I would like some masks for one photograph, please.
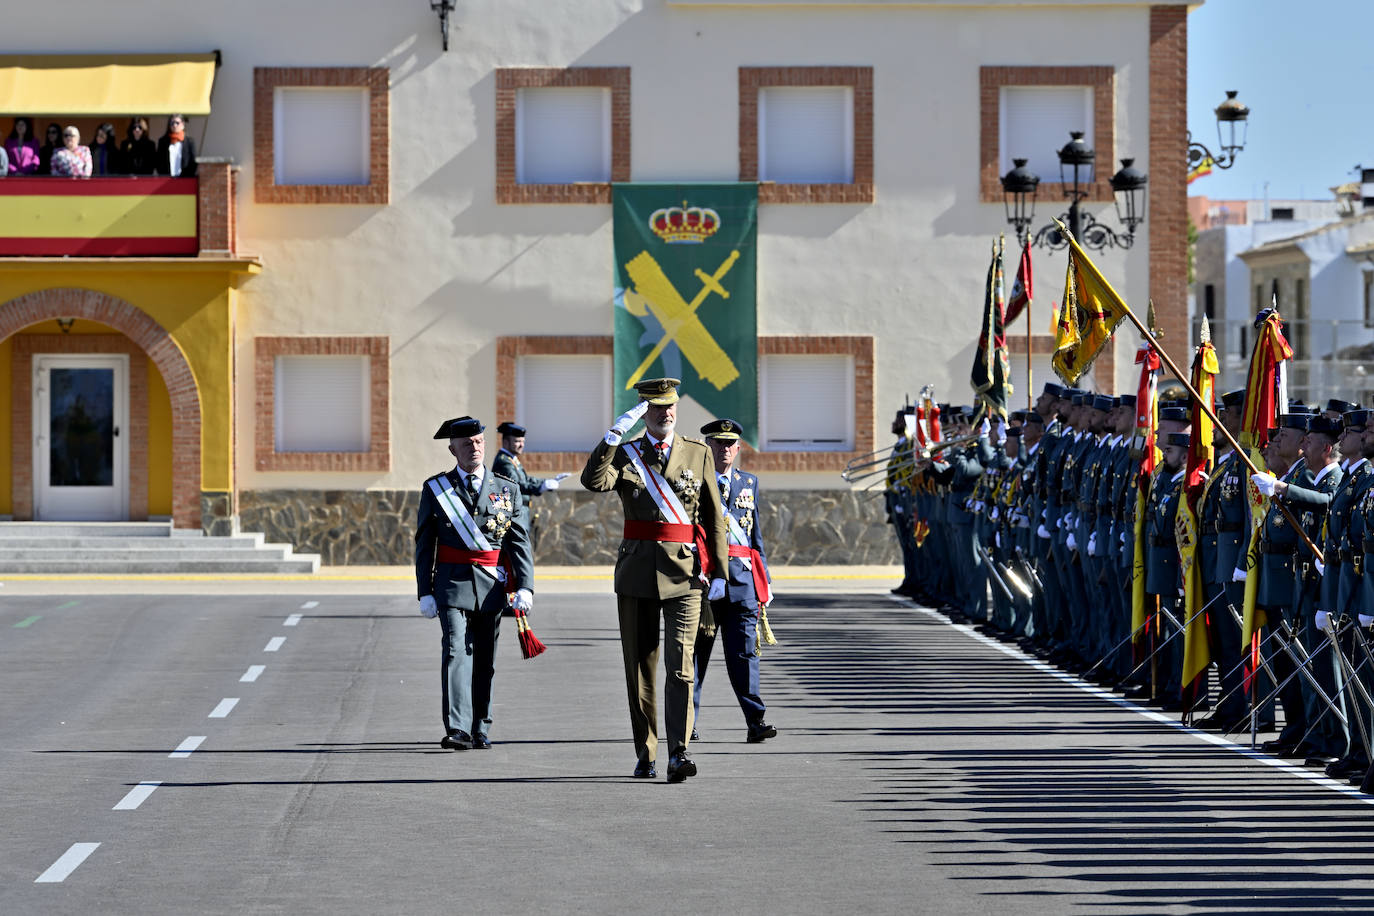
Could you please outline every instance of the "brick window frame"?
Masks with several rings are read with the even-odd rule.
[[[760,89],[780,87],[847,87],[853,90],[853,180],[848,183],[791,184],[764,182],[759,185],[759,203],[873,203],[875,198],[874,179],[873,68],[868,66],[798,66],[794,67],[739,67],[738,72],[739,98],[739,181],[756,183],[759,179],[759,143],[758,106]]]
[[[389,115],[389,68],[352,67],[290,68],[260,67],[254,69],[254,199],[256,203],[385,205],[389,203],[390,151]],[[366,88],[369,92],[369,182],[362,185],[276,185],[275,179],[274,90],[282,87]]]
[[[758,355],[848,355],[853,357],[855,378],[854,391],[855,434],[853,451],[834,452],[796,451],[757,451],[747,444],[742,447],[743,468],[749,471],[841,471],[852,459],[872,452],[875,447],[875,338],[869,335],[769,335],[758,337]],[[613,355],[613,337],[608,336],[505,336],[497,338],[496,383],[496,414],[504,419],[514,417],[517,397],[516,384],[518,358],[531,355]],[[593,435],[585,452],[543,452],[528,449],[522,456],[522,465],[535,472],[555,472],[583,466],[595,439]]]
[[[611,200],[611,183],[630,181],[631,171],[630,92],[630,67],[518,67],[496,69],[495,109],[496,151],[495,195],[498,204],[609,204]],[[516,114],[518,90],[524,88],[560,88],[606,88],[611,92],[611,177],[609,182],[585,182],[554,184],[518,183],[516,179]]]
[[[255,468],[260,471],[390,471],[389,374],[389,337],[318,336],[310,337],[269,337],[254,338],[255,421]],[[369,450],[356,452],[275,452],[275,358],[286,355],[349,355],[370,357],[370,421]]]
[[[1000,110],[1001,88],[1009,86],[1087,86],[1093,91],[1093,107],[1094,180],[1086,199],[1095,202],[1111,202],[1114,198],[1109,181],[1115,170],[1115,68],[1111,66],[982,66],[980,73],[980,202],[1001,204],[1003,196],[1000,180]],[[1056,175],[1042,176],[1036,200],[1057,203],[1064,199],[1065,186]],[[1063,143],[1070,141],[1066,133]]]

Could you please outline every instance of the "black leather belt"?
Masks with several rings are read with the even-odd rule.
[[[1347,563],[1351,562],[1353,555],[1351,549],[1345,547],[1341,547],[1336,551],[1340,562]]]
[[[1176,543],[1174,538],[1163,536],[1151,536],[1150,541],[1151,546],[1158,547],[1168,546]]]
[[[1201,532],[1204,534],[1213,534],[1217,533],[1217,525],[1212,522],[1203,522],[1201,525]]]
[[[1292,555],[1296,552],[1297,544],[1283,544],[1261,543],[1261,553],[1272,555]]]
[[[1222,533],[1231,532],[1240,532],[1243,528],[1242,524],[1238,522],[1217,522],[1216,527],[1217,531]]]
[[[1374,554],[1374,538],[1364,538],[1362,544],[1364,552]]]

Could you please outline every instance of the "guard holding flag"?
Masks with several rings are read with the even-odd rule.
[[[741,424],[729,419],[718,419],[700,427],[712,452],[718,487],[724,507],[723,520],[726,525],[729,562],[725,598],[709,602],[711,616],[723,640],[728,677],[746,720],[748,743],[757,743],[776,736],[777,729],[763,720],[766,708],[759,694],[759,658],[757,646],[760,613],[771,600],[770,579],[766,563],[758,507],[758,478],[733,468],[740,449]],[[701,692],[715,639],[714,634],[702,628],[695,642],[695,665],[694,714],[699,713]]]
[[[467,416],[443,422],[433,438],[445,440],[458,465],[452,470],[427,479],[422,487],[415,538],[415,561],[419,609],[426,618],[439,617],[442,629],[441,680],[442,710],[445,732],[440,746],[453,750],[490,748],[491,692],[497,638],[509,591],[511,605],[523,613],[532,607],[533,564],[527,516],[514,482],[485,471],[483,464],[485,445],[482,423]]]
[[[708,600],[725,599],[728,562],[723,511],[710,452],[703,442],[675,435],[678,379],[660,378],[638,382],[639,404],[619,417],[591,453],[580,478],[584,487],[595,492],[617,492],[625,515],[624,538],[618,551],[614,579],[632,729],[638,761],[633,774],[637,778],[656,777],[658,734],[656,678],[660,637],[660,618],[666,633],[665,719],[670,755],[666,779],[674,784],[696,774],[698,768],[687,752],[692,722],[693,647],[700,619],[700,591],[709,580]],[[621,440],[641,416],[645,419],[646,433],[627,442]]]

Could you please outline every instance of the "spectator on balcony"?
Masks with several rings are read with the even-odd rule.
[[[185,136],[185,120],[180,114],[174,114],[169,117],[167,131],[157,144],[157,170],[159,174],[174,177],[193,177],[196,173],[196,155],[194,143],[191,139]]]
[[[56,177],[89,178],[92,173],[92,155],[89,148],[80,144],[80,135],[76,126],[69,126],[62,130],[63,145],[53,153],[51,161],[51,174]]]
[[[92,160],[92,176],[103,176],[117,174],[122,171],[119,165],[119,151],[113,124],[109,123],[103,123],[98,127],[94,141],[91,145],[90,149]]]
[[[26,117],[17,117],[11,131],[4,145],[8,158],[8,172],[12,175],[30,175],[37,171],[39,164],[39,148],[32,134],[32,120]]]
[[[134,117],[130,121],[126,138],[120,146],[119,166],[123,173],[134,175],[153,175],[156,170],[156,144],[148,136],[148,122],[146,118]]]
[[[45,136],[45,142],[39,149],[39,164],[36,174],[43,175],[48,175],[52,174],[51,163],[53,154],[63,146],[61,137],[62,129],[60,125],[54,122],[48,125]]]

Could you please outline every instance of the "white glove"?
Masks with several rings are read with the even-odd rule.
[[[565,479],[571,476],[571,472],[563,472],[556,475],[553,479],[560,482]]]
[[[1251,479],[1260,493],[1267,497],[1273,497],[1275,490],[1275,486],[1277,479],[1274,475],[1264,472],[1260,472],[1252,475]]]
[[[1358,617],[1360,628],[1367,629],[1374,625],[1374,616],[1360,614]]]
[[[990,514],[990,520],[995,522],[999,519],[1000,515],[1000,507],[994,506]]]
[[[999,424],[997,439],[996,439],[998,446],[1004,446],[1008,437],[1006,423]]]
[[[1318,610],[1315,616],[1315,623],[1318,630],[1325,632],[1331,632],[1331,620],[1328,611]]]
[[[640,401],[636,405],[616,419],[616,420],[606,434],[605,440],[608,445],[618,445],[623,437],[647,410],[649,405],[647,401]]]
[[[1000,531],[996,531],[994,534],[994,542],[996,547],[1000,549],[1002,545]]]
[[[1125,531],[1121,531],[1119,535],[1120,546],[1124,547],[1127,542],[1127,535]]]
[[[711,580],[707,597],[709,601],[715,601],[724,599],[726,595],[726,581],[722,578],[715,578]]]
[[[1096,535],[1094,531],[1090,536],[1087,547],[1088,556],[1093,557],[1098,556],[1096,542]]]
[[[422,615],[427,618],[433,618],[437,616],[438,611],[437,604],[433,595],[425,595],[419,599],[419,610]]]
[[[528,612],[532,609],[533,594],[528,588],[520,588],[510,597],[509,602],[512,608],[523,611]]]
[[[1066,539],[1066,547],[1071,551],[1076,551],[1077,547],[1076,540],[1073,532],[1070,532]]]
[[[1052,536],[1043,523],[1038,528],[1036,533],[1039,538],[1046,539],[1051,539]]]
[[[1313,559],[1314,565],[1320,575],[1324,575],[1325,567],[1324,563],[1322,561]]]
[[[555,478],[543,480],[540,486],[540,493],[559,489],[559,479]]]
[[[1247,580],[1248,574],[1247,570],[1240,568],[1234,568],[1231,582],[1243,582]]]
[[[984,417],[980,424],[978,434],[980,438],[988,437],[990,433],[991,425],[990,421],[988,417]]]

